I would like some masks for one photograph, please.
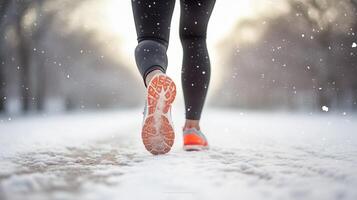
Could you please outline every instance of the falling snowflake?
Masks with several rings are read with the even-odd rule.
[[[329,111],[329,107],[325,106],[322,106],[322,111],[327,112]]]
[[[355,42],[354,43],[353,41],[352,48],[356,48],[357,47],[357,43]]]

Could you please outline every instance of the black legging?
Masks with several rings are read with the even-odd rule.
[[[180,0],[181,7],[180,26],[180,37],[183,49],[182,84],[185,102],[186,114],[186,119],[199,120],[201,115],[209,84],[210,76],[210,61],[206,43],[206,35],[208,22],[216,0]],[[175,0],[132,0],[132,5],[138,40],[138,44],[135,50],[135,57],[138,68],[145,82],[146,75],[153,70],[159,69],[165,73],[167,68],[167,56],[166,54],[169,42],[170,28],[171,20],[175,4]]]

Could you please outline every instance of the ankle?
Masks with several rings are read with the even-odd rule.
[[[158,74],[162,74],[164,73],[160,70],[154,70],[150,72],[146,75],[145,82],[147,86],[148,86],[153,77]]]
[[[184,124],[183,130],[185,130],[189,129],[194,128],[198,130],[200,130],[199,120],[194,120],[186,119],[185,126]]]

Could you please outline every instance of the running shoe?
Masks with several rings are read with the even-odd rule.
[[[195,128],[191,128],[183,131],[184,147],[183,145],[184,150],[189,151],[196,151],[209,149],[208,142],[206,138],[203,133]]]
[[[146,103],[144,111],[144,115],[142,131],[142,138],[145,148],[151,153],[155,155],[168,153],[173,145],[175,136],[173,126],[171,119],[171,105],[175,99],[176,93],[176,87],[174,83],[171,78],[164,74],[159,74],[154,76],[150,82],[147,87],[147,94]]]

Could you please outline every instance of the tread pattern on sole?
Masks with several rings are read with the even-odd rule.
[[[175,136],[174,131],[172,125],[170,121],[170,114],[169,112],[176,95],[176,87],[174,83],[168,76],[164,75],[156,75],[151,81],[148,86],[147,93],[147,111],[148,111],[142,130],[142,138],[145,148],[151,153],[155,155],[168,153],[173,145]]]

